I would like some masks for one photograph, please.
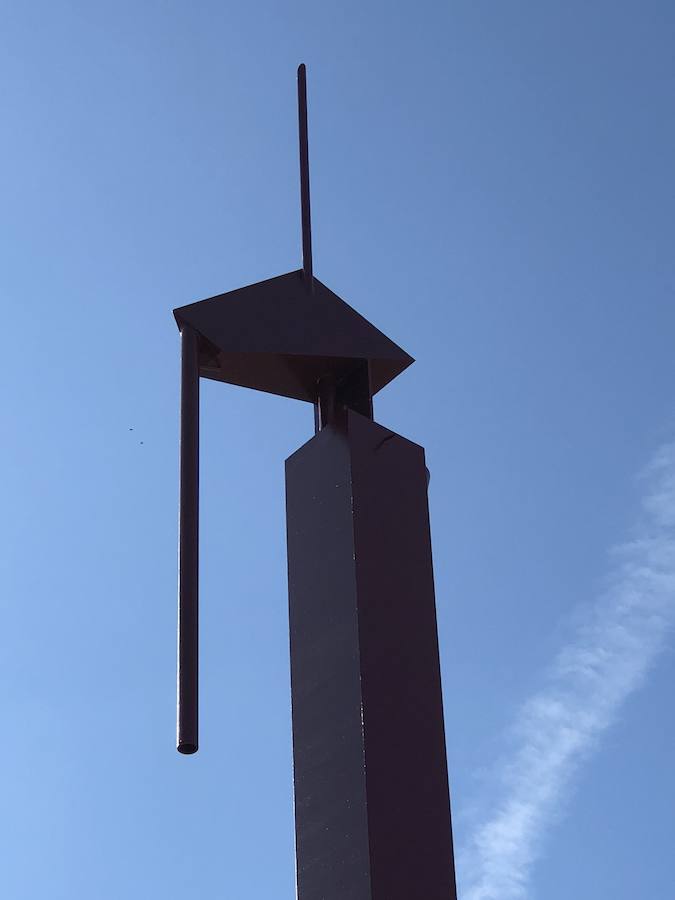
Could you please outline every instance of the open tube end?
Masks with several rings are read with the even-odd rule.
[[[198,749],[198,745],[194,743],[186,742],[179,742],[177,746],[178,752],[185,755],[190,755],[196,753]]]

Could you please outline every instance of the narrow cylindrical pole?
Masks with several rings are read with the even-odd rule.
[[[310,200],[308,138],[307,107],[306,69],[304,64],[300,64],[297,74],[298,80],[298,104],[300,168],[301,204],[303,260],[303,274],[307,286],[312,289],[313,281]]]
[[[318,425],[316,430],[320,430],[333,423],[336,415],[337,402],[335,378],[331,376],[321,378],[318,384],[318,400],[317,404],[318,414]]]
[[[181,329],[181,382],[179,558],[178,660],[177,697],[177,750],[185,754],[196,753],[198,745],[198,557],[199,493],[199,363],[198,334],[185,323]]]

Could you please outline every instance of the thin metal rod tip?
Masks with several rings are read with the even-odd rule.
[[[300,177],[301,207],[302,239],[303,273],[306,285],[313,290],[313,275],[312,252],[310,198],[308,134],[306,75],[305,65],[301,63],[298,68],[298,83],[297,87],[298,99],[299,147]]]

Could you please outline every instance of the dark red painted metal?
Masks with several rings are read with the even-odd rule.
[[[311,224],[308,136],[306,69],[305,64],[300,64],[297,73],[298,105],[299,142],[302,238],[303,262],[303,273],[305,281],[310,290],[313,290],[313,274]]]
[[[455,900],[456,896],[424,453],[422,448],[358,414],[342,408],[317,435],[286,461],[293,736],[298,900],[412,900]]]
[[[422,448],[373,422],[373,396],[414,361],[410,356],[313,276],[312,262],[305,67],[298,70],[303,268],[174,310],[182,345],[178,723],[178,750],[192,754],[198,747],[198,594],[199,376],[314,403],[316,435],[286,462],[294,772],[298,900],[456,900],[427,495],[428,477]]]
[[[295,271],[176,309],[174,313],[178,325],[189,324],[201,335],[200,374],[204,377],[315,403],[318,398],[318,386],[321,379],[330,376],[338,384],[353,380],[361,382],[360,393],[371,397],[412,363],[413,358],[317,279],[313,277],[314,291],[309,291],[301,271]]]
[[[177,722],[177,749],[184,754],[195,753],[198,748],[198,674],[199,612],[198,593],[199,571],[199,339],[195,330],[184,323],[181,328],[181,408],[180,431],[180,502],[179,525],[179,584]]]

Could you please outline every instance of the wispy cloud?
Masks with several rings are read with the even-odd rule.
[[[639,687],[664,644],[675,621],[675,443],[661,447],[641,477],[644,486],[640,518],[630,542],[612,550],[612,565],[605,592],[586,610],[571,642],[560,651],[541,688],[521,708],[514,727],[512,752],[498,764],[499,790],[491,815],[477,827],[460,859],[464,885],[463,900],[514,900],[527,897],[530,873],[541,847],[542,837],[559,815],[578,767],[591,753],[629,695]]]

